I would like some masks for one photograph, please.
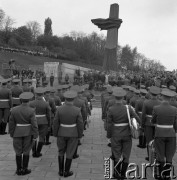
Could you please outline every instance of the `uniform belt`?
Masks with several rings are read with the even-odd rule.
[[[21,98],[15,97],[11,97],[14,99],[19,99]]]
[[[18,124],[15,126],[31,126],[31,124]]]
[[[9,99],[0,99],[0,101],[9,101]]]
[[[157,123],[156,127],[161,128],[173,128],[173,125],[158,125]]]
[[[45,117],[47,115],[44,114],[42,115],[35,115],[35,117]]]
[[[152,118],[152,115],[146,115],[146,117]]]
[[[138,113],[141,114],[143,113],[139,111]]]
[[[115,124],[113,125],[119,127],[122,126],[128,126],[130,124],[126,123],[121,123],[117,124]]]
[[[59,124],[63,127],[76,127],[76,124],[67,125],[65,124]]]

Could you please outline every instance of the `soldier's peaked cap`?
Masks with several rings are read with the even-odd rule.
[[[66,89],[70,87],[66,84],[64,84],[63,86],[62,84],[62,89]]]
[[[68,90],[70,91],[67,91],[63,94],[66,99],[75,99],[73,98],[77,97],[77,92],[72,90]]]
[[[11,82],[16,83],[20,82],[20,79],[12,79],[14,80]]]
[[[161,91],[159,87],[153,86],[151,86],[149,90],[151,94],[157,95],[160,94]]]
[[[43,94],[45,92],[44,88],[40,87],[38,88],[36,88],[35,91],[36,94]]]
[[[148,93],[146,89],[140,89],[140,93],[143,94],[147,94]]]
[[[5,85],[6,83],[7,85],[7,80],[5,79],[4,78],[1,82],[1,84]]]
[[[51,88],[50,92],[53,93],[55,93],[55,91],[56,93],[55,88]]]
[[[32,99],[34,95],[32,94],[34,93],[28,92],[23,92],[19,97],[19,98],[24,100],[28,100]]]
[[[174,97],[175,96],[174,92],[170,91],[163,91],[160,93],[164,96],[169,97]]]
[[[168,88],[171,90],[176,90],[176,87],[172,85]]]
[[[44,90],[46,92],[51,92],[51,88],[49,87],[45,87]]]
[[[124,97],[126,95],[126,91],[120,88],[119,89],[115,89],[113,92],[113,96],[118,97]]]

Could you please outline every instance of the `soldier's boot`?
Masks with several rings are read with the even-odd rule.
[[[88,122],[84,121],[84,130],[86,130],[86,127],[87,123]]]
[[[7,134],[6,129],[7,123],[2,122],[2,135],[3,135]]]
[[[36,151],[37,145],[37,141],[35,141],[32,148],[32,156],[35,157],[36,157],[37,153]]]
[[[46,136],[46,140],[45,145],[50,145],[51,143],[50,141],[49,143],[50,133],[49,131]]]
[[[31,173],[31,171],[32,170],[28,169],[29,158],[29,155],[23,155],[23,168],[22,175],[26,175]]]
[[[53,136],[53,128],[51,127],[50,135]]]
[[[149,161],[149,148],[147,144],[147,154],[148,156],[144,159],[148,161]]]
[[[67,159],[66,157],[65,166],[64,177],[68,177],[73,175],[73,172],[71,171],[70,170],[71,165],[72,161],[72,159]]]
[[[128,167],[128,163],[124,162],[122,164],[121,175],[121,179],[126,179],[126,172]]]
[[[17,167],[16,174],[18,175],[22,175],[22,155],[18,156],[16,154],[16,163]]]
[[[80,138],[78,141],[78,146],[82,145],[80,141]]]
[[[64,156],[58,156],[59,172],[58,174],[60,175],[58,176],[63,176],[64,174]]]
[[[74,153],[73,158],[74,159],[78,158],[79,156],[77,153],[78,148],[78,144],[77,147]]]
[[[42,155],[41,151],[44,143],[42,142],[38,142],[37,150],[36,153],[36,157],[38,157],[42,156]]]

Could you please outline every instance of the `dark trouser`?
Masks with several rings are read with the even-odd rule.
[[[28,136],[24,137],[14,137],[13,140],[13,145],[16,155],[19,156],[23,154],[24,155],[29,155],[30,151],[32,147],[32,136]]]
[[[146,142],[148,146],[149,142],[153,140],[154,138],[155,131],[155,127],[153,126],[145,126],[145,130]]]
[[[155,148],[157,156],[157,160],[160,162],[165,162],[165,158],[166,158],[166,162],[168,163],[172,163],[172,159],[175,153],[176,149],[176,137],[156,137],[155,140]]]
[[[48,130],[48,125],[46,124],[40,124],[38,125],[39,137],[39,142],[45,143],[44,142],[46,134],[47,136]]]
[[[58,137],[57,140],[57,144],[58,148],[59,156],[64,156],[66,152],[66,158],[68,159],[72,159],[78,144],[78,138],[76,137]]]
[[[2,123],[2,120],[5,124],[6,122],[7,124],[8,120],[10,113],[10,108],[0,108],[0,123]]]
[[[116,162],[118,162],[120,159],[122,155],[125,163],[129,163],[129,159],[131,151],[132,145],[132,140],[131,136],[127,136],[123,137],[112,137],[111,140],[111,146],[112,152]]]

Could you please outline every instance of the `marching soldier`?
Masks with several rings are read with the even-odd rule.
[[[38,157],[42,156],[42,155],[41,151],[44,144],[45,137],[50,129],[51,124],[51,119],[50,108],[49,103],[45,102],[43,98],[44,92],[45,92],[43,88],[36,88],[35,92],[36,94],[36,99],[30,102],[29,106],[35,109],[37,122],[38,123],[39,139],[38,145],[37,147],[37,142],[35,142],[32,151],[33,149],[33,157]]]
[[[37,121],[36,121],[34,109],[30,108],[28,104],[30,100],[34,95],[33,94],[29,92],[25,92],[20,95],[20,100],[21,98],[22,104],[19,106],[15,107],[12,109],[9,121],[9,131],[10,135],[13,139],[13,144],[16,155],[16,161],[17,167],[16,174],[19,175],[24,175],[29,174],[32,172],[31,171],[28,167],[29,160],[29,156],[33,141],[35,141],[38,136],[38,132]]]
[[[161,179],[171,179],[170,177],[170,173],[169,169],[171,168],[172,171],[172,160],[174,155],[176,151],[176,142],[177,122],[177,108],[174,107],[169,104],[170,98],[174,96],[174,93],[169,91],[162,91],[161,93],[163,97],[163,101],[160,106],[155,106],[153,111],[152,122],[154,124],[156,124],[155,135],[155,139],[154,144],[155,142],[155,148],[157,156],[157,160],[159,164],[159,174]],[[166,172],[162,172],[165,171],[166,169]]]
[[[61,176],[68,177],[73,175],[73,173],[70,169],[74,153],[77,147],[78,143],[78,139],[82,137],[83,131],[83,122],[80,109],[74,106],[73,103],[74,99],[77,95],[77,93],[73,91],[68,91],[64,93],[65,101],[65,105],[61,106],[57,109],[56,115],[54,119],[54,136],[57,137],[57,143],[59,155],[58,154],[59,171],[59,175]],[[66,153],[66,160],[64,160],[64,157]]]
[[[147,146],[147,153],[148,157],[144,158],[148,161],[149,161],[149,147],[148,149],[149,142],[153,140],[154,139],[154,135],[155,127],[151,122],[152,116],[153,107],[159,105],[161,102],[157,99],[157,95],[161,94],[160,93],[160,88],[153,86],[151,87],[150,87],[151,99],[147,100],[144,101],[142,113],[142,124],[141,126],[145,133]]]
[[[14,85],[11,89],[12,95],[12,101],[13,107],[17,106],[21,104],[20,98],[19,97],[22,92],[23,94],[23,89],[19,86],[20,80],[21,79],[14,79],[13,81]]]
[[[125,174],[128,166],[132,145],[131,131],[130,130],[128,117],[127,113],[127,109],[125,105],[123,105],[122,101],[127,92],[122,89],[118,88],[113,91],[113,95],[116,99],[116,103],[108,109],[108,123],[107,134],[107,138],[111,138],[111,149],[113,154],[114,160],[114,166],[116,169],[114,176],[116,178],[125,178]],[[140,122],[139,118],[130,106],[129,109],[130,116],[136,118],[137,121]],[[123,156],[123,160],[121,162],[121,160],[122,155]]]
[[[51,125],[52,128],[53,123],[53,121],[56,111],[56,107],[54,99],[50,97],[51,88],[45,88],[44,98],[46,102],[48,102],[50,107],[51,113],[50,112],[51,116]],[[50,142],[49,142],[51,130],[52,129],[51,127],[50,132],[49,130],[48,132],[45,139],[45,145],[49,145],[52,143]]]
[[[85,102],[84,100],[80,98],[80,93],[82,93],[82,90],[78,87],[80,86],[75,85],[77,86],[74,86],[70,89],[73,91],[77,92],[77,98],[76,96],[73,102],[73,105],[79,108],[80,108],[83,122],[84,125],[85,123],[85,122],[87,119],[87,113],[86,109]],[[80,138],[78,141],[78,146],[77,145],[76,150],[73,156],[73,159],[75,159],[79,157],[79,155],[77,153],[78,147],[80,144],[81,146]]]
[[[5,132],[7,123],[9,118],[10,112],[11,107],[12,109],[12,95],[10,89],[7,88],[7,82],[8,81],[4,80],[0,83],[2,84],[0,90],[0,134],[3,135],[8,133]]]
[[[146,97],[147,91],[144,89],[140,89],[141,98],[140,99],[136,101],[135,107],[135,111],[137,115],[138,114],[140,118],[141,120],[142,118],[142,112],[144,101],[146,100],[145,95]],[[140,130],[139,142],[139,146],[138,144],[137,147],[144,148],[146,148],[146,142],[144,134],[144,131],[142,130]]]

